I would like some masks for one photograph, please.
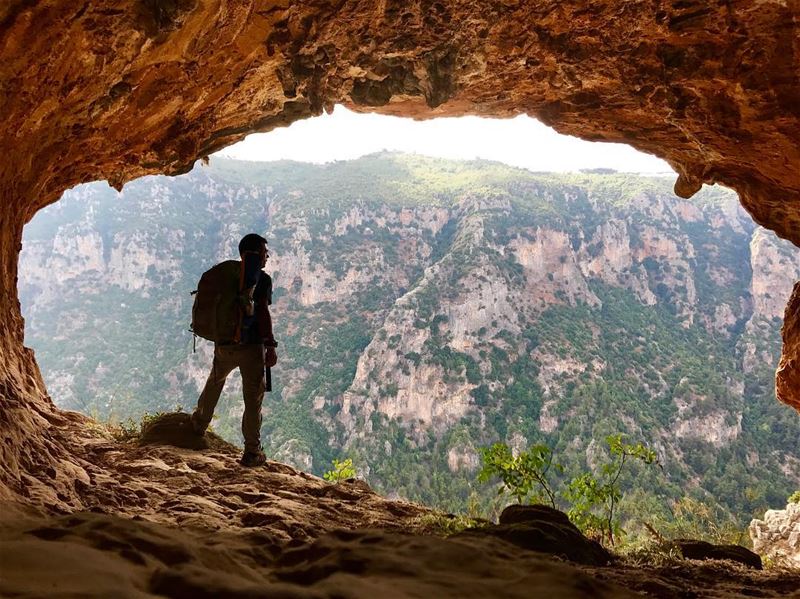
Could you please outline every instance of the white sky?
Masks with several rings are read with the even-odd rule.
[[[370,114],[357,114],[338,105],[332,114],[298,121],[287,127],[260,134],[252,134],[242,141],[221,151],[218,155],[253,161],[267,161],[285,159],[318,163],[350,159],[381,150],[393,150],[456,159],[483,158],[537,171],[576,171],[583,168],[605,167],[625,172],[658,173],[673,173],[666,162],[622,144],[588,142],[559,134],[534,119],[522,116],[511,119],[488,119],[476,117],[442,118],[422,121]]]

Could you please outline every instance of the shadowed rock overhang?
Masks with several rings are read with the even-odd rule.
[[[143,174],[187,172],[195,160],[242,139],[248,133],[272,129],[344,104],[353,109],[419,118],[473,114],[498,117],[530,114],[561,132],[592,140],[623,142],[666,159],[677,171],[676,194],[688,198],[705,183],[721,183],[738,190],[742,203],[757,222],[800,245],[800,2],[796,0],[730,0],[717,2],[648,0],[415,0],[275,0],[117,0],[98,3],[57,0],[9,0],[0,9],[0,140],[4,153],[0,166],[0,420],[1,429],[0,499],[54,486],[42,472],[64,444],[58,433],[58,415],[48,398],[31,352],[23,347],[23,325],[16,293],[16,270],[23,226],[38,210],[78,183],[106,178],[115,188]],[[794,309],[784,331],[784,352],[778,376],[779,399],[800,409],[800,330]],[[58,501],[69,503],[70,491],[62,489]]]

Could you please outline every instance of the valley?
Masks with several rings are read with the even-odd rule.
[[[669,517],[670,505],[686,497],[707,502],[741,525],[769,506],[781,506],[800,483],[800,463],[794,455],[800,428],[796,413],[774,400],[774,370],[780,350],[779,330],[784,303],[800,273],[800,258],[791,244],[754,225],[732,191],[708,187],[688,201],[673,196],[670,179],[613,173],[548,174],[531,172],[485,161],[460,162],[381,152],[353,161],[318,165],[284,162],[259,164],[219,159],[182,177],[147,177],[128,184],[120,195],[101,182],[76,188],[37,215],[25,230],[18,285],[26,323],[26,345],[32,347],[56,405],[116,422],[160,411],[192,409],[210,366],[213,347],[188,333],[192,292],[202,271],[234,255],[239,237],[252,230],[267,235],[272,256],[268,265],[276,286],[273,316],[280,345],[274,392],[265,399],[263,435],[268,456],[320,475],[334,458],[351,457],[361,477],[379,492],[457,512],[473,508],[490,515],[501,508],[494,489],[475,484],[479,448],[500,440],[518,450],[539,442],[551,447],[570,476],[602,460],[603,438],[618,431],[657,450],[661,469],[633,469],[624,479],[626,520]],[[238,443],[242,405],[238,377],[231,377],[212,426],[223,437]]]

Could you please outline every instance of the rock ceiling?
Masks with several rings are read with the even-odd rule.
[[[800,0],[303,0],[107,0],[103,2],[56,0],[6,0],[0,8],[0,140],[3,150],[0,177],[0,420],[6,433],[1,443],[0,496],[18,493],[22,478],[52,457],[57,441],[46,433],[53,411],[31,352],[24,349],[15,278],[23,224],[66,189],[82,182],[106,178],[115,188],[146,173],[185,173],[196,159],[235,142],[250,132],[269,130],[344,104],[354,109],[419,118],[468,114],[503,117],[529,113],[559,131],[586,139],[623,142],[666,159],[679,172],[675,193],[688,198],[705,183],[720,183],[737,189],[743,204],[757,222],[800,245]],[[800,329],[796,323],[785,328],[785,349],[779,377],[780,398],[800,409],[800,376],[794,362],[800,358]]]

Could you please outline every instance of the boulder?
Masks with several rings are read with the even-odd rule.
[[[139,441],[139,445],[169,445],[181,448],[200,450],[209,448],[210,446],[205,436],[197,434],[193,429],[189,414],[179,412],[160,415],[148,421],[142,428],[142,432]]]
[[[513,505],[506,508],[501,515],[498,525],[466,531],[456,536],[463,537],[489,536],[501,539],[522,548],[558,556],[574,562],[590,565],[605,565],[613,558],[598,542],[585,537],[563,512],[544,505]]]
[[[737,545],[718,545],[699,540],[689,539],[677,539],[671,542],[679,549],[684,558],[698,560],[729,560],[741,563],[747,566],[760,570],[762,569],[762,564],[760,556],[744,547]]]

